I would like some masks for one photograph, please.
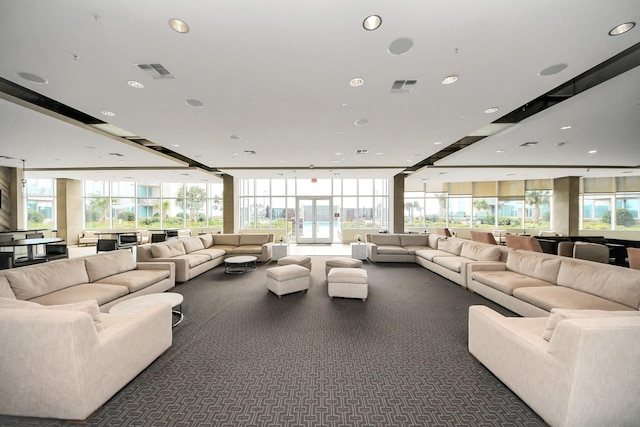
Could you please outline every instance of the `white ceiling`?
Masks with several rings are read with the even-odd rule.
[[[303,2],[299,0],[259,1],[193,1],[157,0],[153,2],[71,0],[56,2],[0,0],[0,77],[160,145],[202,165],[236,176],[332,176],[394,175],[640,42],[640,27],[617,37],[608,36],[608,30],[626,21],[640,22],[640,3],[636,0],[598,2],[537,0],[533,1],[489,0],[482,2],[410,0],[401,3],[378,0]],[[587,173],[637,174],[640,163],[640,71],[636,68],[548,109],[412,174],[409,180],[456,181],[515,179],[580,175]],[[188,165],[130,142],[105,136],[14,103],[9,95],[0,100],[0,157],[0,166],[19,166],[24,158],[30,175],[87,179],[186,180],[216,180],[216,176],[201,169],[182,170]],[[141,63],[162,63],[176,79],[154,80],[136,66]],[[388,49],[395,40],[409,38],[414,46],[406,54],[392,55]],[[394,80],[418,80],[411,93],[391,93]],[[189,34],[178,34],[167,25],[170,18],[183,18],[191,27]],[[361,23],[370,13],[382,16],[381,28],[366,32]],[[540,71],[560,63],[569,65],[557,75],[539,76]],[[18,76],[23,71],[45,78],[48,84],[35,84]],[[442,85],[443,77],[458,75],[456,84]],[[351,87],[348,82],[357,76],[365,81],[361,87]],[[203,102],[202,109],[187,105],[188,98]],[[145,84],[142,90],[128,86],[129,79]],[[519,144],[535,140],[536,146],[519,148]],[[364,127],[353,124],[363,118],[370,123]],[[483,113],[489,107],[500,108],[495,114]],[[106,117],[101,111],[112,111],[116,116]],[[559,127],[569,124],[574,127],[564,132]]]

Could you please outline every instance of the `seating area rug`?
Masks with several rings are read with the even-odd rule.
[[[407,263],[364,263],[369,279],[369,299],[365,302],[355,299],[328,298],[324,262],[332,256],[313,256],[312,285],[308,291],[277,297],[266,289],[266,270],[276,263],[259,264],[256,271],[243,274],[225,274],[223,266],[219,266],[173,289],[184,296],[184,321],[173,330],[174,342],[171,348],[104,405],[87,424],[98,426],[491,426],[545,426],[544,422],[524,403],[467,352],[468,306],[478,304],[487,305],[508,316],[512,313],[415,264]],[[32,418],[0,416],[0,426],[66,425],[64,421]]]

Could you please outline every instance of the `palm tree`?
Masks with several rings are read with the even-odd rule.
[[[525,198],[527,205],[533,205],[533,215],[532,219],[534,223],[538,223],[540,218],[540,205],[548,205],[550,201],[550,194],[546,191],[531,191],[526,194]]]
[[[201,208],[205,205],[206,199],[206,191],[204,188],[197,186],[189,186],[185,193],[185,184],[178,191],[178,197],[175,204],[179,207],[185,206],[191,219],[195,220]],[[185,195],[186,197],[186,204],[185,201]]]

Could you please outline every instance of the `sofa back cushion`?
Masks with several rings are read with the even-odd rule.
[[[244,234],[240,236],[239,245],[262,245],[269,242],[269,234]]]
[[[212,234],[202,234],[204,235],[199,235],[197,238],[201,239],[203,243],[204,248],[207,248],[213,245],[214,240]]]
[[[629,317],[640,316],[640,312],[634,311],[618,311],[596,310],[578,310],[570,309],[552,308],[551,314],[548,318],[543,335],[544,340],[550,341],[560,321],[568,319],[596,318]]]
[[[433,249],[437,249],[438,247],[438,242],[445,238],[437,234],[433,233],[428,235],[428,246]]]
[[[15,295],[9,284],[8,280],[5,275],[0,275],[0,298],[7,298],[16,299]]]
[[[232,234],[222,234],[218,235],[214,235],[214,245],[235,246],[239,246],[240,242],[240,235]]]
[[[94,282],[103,278],[124,272],[136,269],[136,263],[131,252],[127,250],[120,250],[91,256],[84,258],[85,265],[89,280],[89,282]]]
[[[177,239],[166,242],[153,244],[151,246],[151,252],[154,258],[170,258],[186,254],[184,246],[181,239]]]
[[[87,313],[91,316],[95,327],[98,332],[104,329],[102,322],[102,316],[96,300],[86,300],[67,304],[46,306],[33,302],[12,299],[0,298],[0,308],[15,309],[23,309],[72,311],[78,311]]]
[[[514,272],[527,276],[543,280],[552,284],[556,284],[559,269],[562,258],[557,256],[535,253],[536,252],[516,250],[509,253],[506,264],[507,269]]]
[[[482,244],[470,242],[465,242],[462,247],[461,251],[460,256],[474,260],[479,261],[499,261],[501,257],[501,251],[498,245]]]
[[[12,269],[5,274],[15,295],[18,299],[27,300],[72,286],[80,284],[88,283],[89,281],[83,258],[77,258],[57,262],[53,262]]]
[[[637,270],[577,259],[561,257],[562,262],[558,273],[557,284],[594,295],[629,306],[635,309],[640,309],[640,270]]]
[[[190,253],[205,248],[203,241],[200,238],[196,237],[188,237],[190,238],[185,238],[181,239],[182,242],[186,253]]]
[[[421,235],[417,234],[412,234],[410,235],[400,235],[400,242],[402,246],[428,246],[428,235],[424,234]]]
[[[370,234],[370,242],[379,245],[393,245],[400,246],[401,244],[400,240],[400,236],[396,234]]]
[[[465,241],[461,239],[456,239],[449,238],[445,239],[438,240],[438,249],[452,254],[458,256],[460,256],[462,249],[463,244]]]

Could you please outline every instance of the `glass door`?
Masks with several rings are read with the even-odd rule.
[[[331,198],[316,197],[312,198],[298,198],[297,201],[296,238],[296,242],[300,244],[317,244],[319,243],[328,244],[332,243],[333,227]]]

